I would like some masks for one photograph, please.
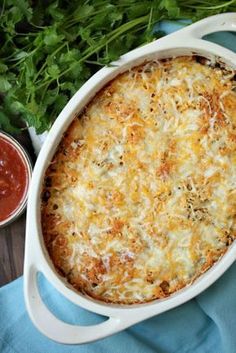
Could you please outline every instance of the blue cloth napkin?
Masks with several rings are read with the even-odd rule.
[[[48,339],[38,332],[31,322],[26,311],[23,295],[23,279],[21,278],[0,289],[0,353],[124,353],[128,352],[137,353],[236,353],[236,262],[215,284],[196,298],[179,307],[138,324],[120,333],[94,343],[77,346],[68,346],[56,343]],[[41,276],[40,281],[40,291],[45,302],[52,312],[65,321],[73,324],[92,324],[102,321],[100,317],[76,306],[68,301],[59,293]],[[210,34],[207,39],[236,51],[236,35],[229,33]],[[160,24],[159,30],[169,33],[182,27],[181,23],[164,22]]]

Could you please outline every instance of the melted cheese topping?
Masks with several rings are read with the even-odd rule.
[[[144,302],[167,296],[190,283],[214,264],[222,255],[235,237],[236,195],[236,100],[234,72],[201,63],[196,57],[180,57],[175,59],[149,62],[120,75],[97,94],[82,114],[75,119],[66,133],[46,173],[42,197],[42,225],[45,242],[55,267],[76,289],[93,297],[107,302],[131,304]]]

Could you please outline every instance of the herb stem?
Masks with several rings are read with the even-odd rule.
[[[236,4],[236,0],[231,0],[231,1],[223,3],[223,4],[216,5],[210,6],[198,6],[198,9],[205,10],[217,10],[221,9],[225,7],[227,7],[233,4]],[[195,6],[194,5],[190,5],[186,4],[185,7],[190,8],[195,8]]]
[[[36,82],[37,79],[40,75],[44,69],[48,64],[48,60],[56,55],[57,53],[67,45],[67,42],[65,42],[52,53],[50,55],[48,58],[41,67],[35,76],[33,82]]]

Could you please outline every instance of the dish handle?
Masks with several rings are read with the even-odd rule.
[[[30,317],[34,324],[39,330],[42,333],[49,338],[57,342],[67,344],[81,344],[97,340],[120,331],[123,327],[123,322],[120,318],[110,317],[105,321],[101,323],[89,326],[71,325],[60,320],[55,316],[54,316],[44,303],[40,295],[37,280],[37,275],[38,271],[32,264],[24,273],[24,287],[26,304]]]
[[[205,36],[206,35],[216,32],[225,31],[236,31],[236,13],[232,12],[231,13],[227,13],[211,16],[201,20],[189,26],[185,27],[182,31],[189,35],[193,38],[199,39]],[[178,34],[178,32],[175,33]]]

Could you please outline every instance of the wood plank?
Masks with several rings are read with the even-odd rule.
[[[23,271],[24,249],[25,227],[25,215],[20,217],[20,218],[10,225],[4,228],[0,229],[0,286],[1,286],[10,282],[16,278],[22,275]]]

